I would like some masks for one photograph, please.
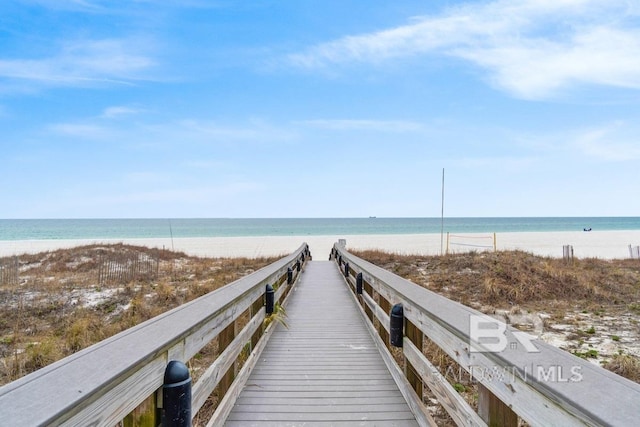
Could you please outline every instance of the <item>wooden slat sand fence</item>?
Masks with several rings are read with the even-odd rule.
[[[572,262],[574,258],[574,249],[572,245],[563,245],[563,260],[567,262]]]
[[[633,259],[640,259],[640,246],[635,246],[629,245],[629,249],[630,257]]]
[[[0,259],[0,285],[17,285],[19,281],[19,263],[17,257],[5,257]]]
[[[343,245],[335,244],[332,254],[371,323],[371,328],[375,328],[385,346],[392,340],[401,345],[404,362],[403,370],[419,401],[423,398],[423,386],[429,388],[457,425],[517,426],[522,420],[532,426],[624,426],[637,425],[640,418],[640,385],[530,336],[464,305],[457,303],[408,281],[349,253]],[[464,400],[435,365],[425,357],[423,349],[426,339],[439,347],[470,376],[478,383],[479,389],[477,412]],[[390,322],[400,319],[399,325]]]
[[[159,270],[159,259],[148,254],[136,252],[126,252],[114,251],[100,255],[98,273],[98,282],[100,285],[111,284],[121,284],[128,283],[135,280],[149,280],[157,277]]]
[[[190,417],[195,417],[210,395],[216,390],[220,401],[208,425],[221,425],[240,391],[241,385],[251,371],[275,324],[265,327],[265,295],[268,285],[275,287],[274,302],[282,301],[293,287],[309,256],[308,245],[304,244],[292,254],[239,280],[136,326],[0,388],[0,422],[13,426],[142,426],[155,426],[159,424],[162,411],[169,411],[173,406],[164,400],[163,385],[167,366],[175,366],[174,362],[187,363],[210,342],[217,340],[219,355],[192,386]],[[239,370],[239,355],[246,349],[250,350],[249,356]]]

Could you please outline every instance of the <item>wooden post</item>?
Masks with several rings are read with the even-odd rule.
[[[381,337],[383,341],[386,345],[388,349],[391,349],[391,343],[390,345],[389,335],[383,325],[380,323],[378,326],[378,333]],[[378,304],[382,310],[386,313],[390,313],[391,305],[389,301],[380,294],[379,295],[379,300]]]
[[[446,246],[446,250],[445,254],[449,254],[450,237],[450,233],[448,232],[447,231]]]
[[[264,305],[264,298],[262,295],[254,301],[252,305],[250,311],[250,315],[252,319],[263,307]],[[253,335],[251,339],[251,352],[255,348],[259,340],[264,332],[264,325],[263,323]]]
[[[237,361],[235,361],[222,378],[217,388],[219,401],[221,401],[234,380],[235,376]],[[218,335],[218,354],[222,353],[231,343],[235,337],[235,320]]]
[[[369,319],[369,320],[373,325],[373,323],[374,314],[373,313],[367,304],[363,302],[363,306],[365,313]],[[365,293],[366,293],[373,299],[374,295],[373,294],[373,290],[370,284],[369,284],[365,281],[363,284],[363,288]]]
[[[571,245],[563,245],[563,257],[564,261],[571,262],[573,261],[574,255],[573,246]]]
[[[478,403],[478,413],[482,419],[486,422],[489,427],[518,427],[518,416],[512,409],[499,399],[485,387],[479,383],[478,386],[479,390]]]
[[[405,375],[409,382],[421,401],[423,400],[424,385],[420,376],[415,368],[405,359]],[[422,352],[424,335],[421,330],[408,320],[405,318],[405,336]]]
[[[157,407],[157,402],[156,393],[153,393],[135,409],[130,414],[126,416],[122,422],[123,427],[154,427],[160,425],[160,419]]]

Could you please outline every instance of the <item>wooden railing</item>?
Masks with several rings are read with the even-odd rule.
[[[15,426],[65,425],[82,426],[112,426],[120,424],[126,426],[157,426],[160,421],[162,388],[165,369],[169,361],[187,362],[215,338],[218,342],[218,356],[193,386],[191,412],[194,417],[216,387],[220,401],[215,412],[207,425],[220,425],[230,411],[234,401],[274,327],[264,327],[265,319],[264,297],[266,285],[271,285],[275,290],[275,301],[282,301],[297,279],[310,255],[307,244],[303,244],[292,254],[254,273],[191,302],[187,303],[0,388],[0,424]],[[245,348],[250,348],[251,352],[242,369],[238,370],[238,357]],[[241,317],[248,320],[240,331],[239,321]]]
[[[637,425],[640,418],[640,385],[566,352],[531,337],[479,312],[412,283],[349,253],[340,242],[333,247],[331,258],[335,259],[361,305],[363,312],[377,328],[383,352],[388,352],[390,327],[390,310],[399,303],[403,311],[404,333],[401,337],[404,380],[411,385],[403,390],[415,411],[422,410],[423,387],[428,386],[457,425],[518,426],[518,417],[533,426],[567,426],[590,425],[624,426]],[[430,340],[439,347],[478,383],[478,412],[469,405],[424,354],[423,347],[425,340]]]

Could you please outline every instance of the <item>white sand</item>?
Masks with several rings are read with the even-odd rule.
[[[93,243],[123,243],[179,250],[195,256],[224,257],[252,257],[282,255],[292,252],[304,242],[309,244],[312,255],[317,259],[327,259],[332,246],[340,238],[346,239],[348,248],[363,249],[378,249],[403,254],[420,254],[435,255],[440,254],[441,242],[441,234],[416,234],[412,235],[281,236],[255,237],[176,238],[172,240],[168,238],[144,239],[96,240],[46,240],[0,241],[0,256],[16,255],[24,253],[32,253]],[[518,249],[545,256],[562,257],[562,245],[573,245],[575,257],[595,257],[608,259],[629,257],[628,245],[640,246],[640,231],[628,231],[556,232],[537,232],[497,233],[497,250]],[[486,238],[489,234],[467,234],[469,239],[452,238],[451,242],[492,245],[492,238]],[[451,252],[457,252],[473,249],[473,247],[451,245]],[[475,237],[486,237],[481,239]]]

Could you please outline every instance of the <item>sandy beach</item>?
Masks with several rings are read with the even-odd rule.
[[[253,257],[284,255],[293,251],[303,242],[308,242],[313,256],[317,259],[327,258],[331,248],[338,239],[346,239],[348,248],[357,249],[378,249],[401,254],[413,254],[436,255],[441,253],[441,234],[403,234],[401,235],[360,235],[229,237],[197,238],[168,238],[93,240],[36,240],[0,241],[0,256],[16,255],[65,248],[94,243],[123,243],[178,250],[191,255],[211,257]],[[518,249],[545,256],[562,257],[562,245],[572,245],[577,258],[594,257],[606,259],[621,258],[629,258],[629,245],[636,246],[640,245],[640,230],[626,231],[552,232],[528,232],[496,233],[496,245],[498,250],[509,250]],[[484,250],[475,246],[465,246],[466,244],[492,247],[493,241],[489,234],[467,234],[462,237],[451,237],[450,252],[461,252],[473,249]],[[446,249],[446,236],[442,243]]]

